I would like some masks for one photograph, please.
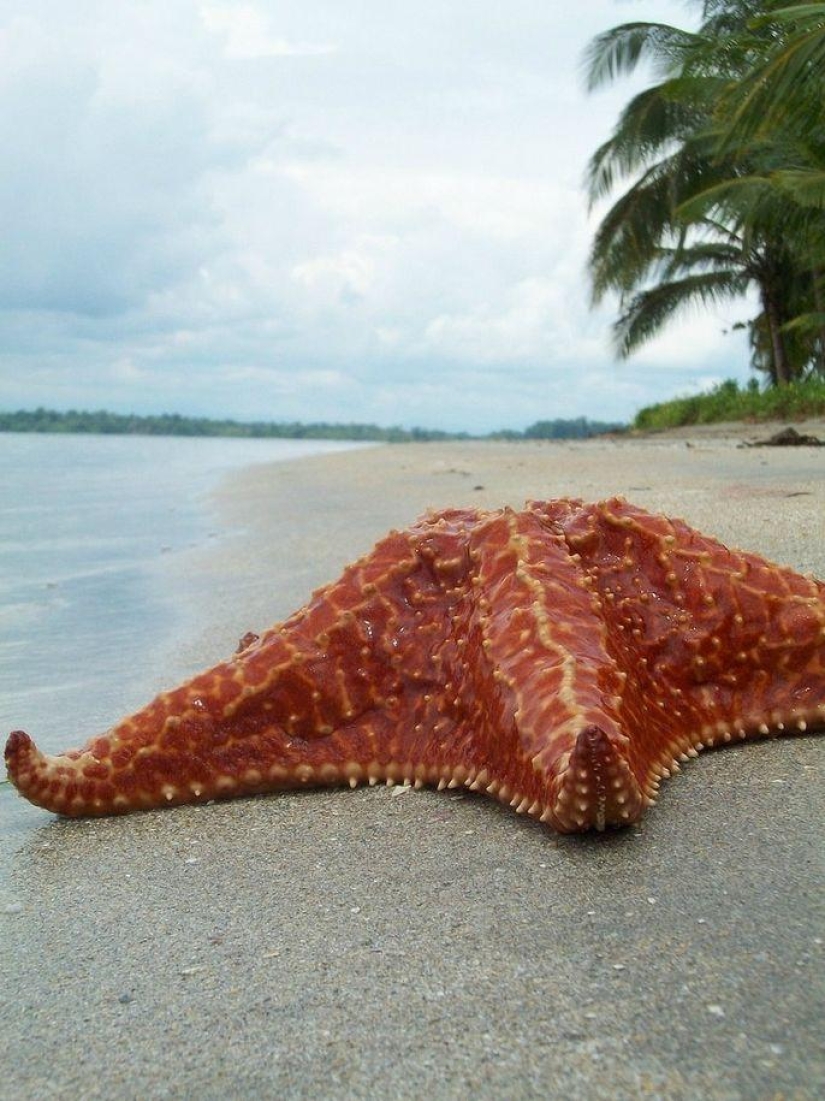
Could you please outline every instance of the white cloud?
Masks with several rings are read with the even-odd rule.
[[[348,221],[369,218],[372,223],[403,223],[420,224],[422,218],[430,221],[436,215],[461,228],[500,242],[517,246],[536,235],[537,230],[563,222],[573,209],[581,219],[583,208],[580,195],[552,179],[484,174],[460,168],[438,172],[417,165],[392,167],[382,165],[323,162],[287,162],[279,171],[300,185],[323,208]]]
[[[306,385],[329,388],[347,385],[350,380],[346,374],[339,371],[324,369],[307,370],[299,377],[293,372],[285,371],[273,366],[250,365],[228,366],[221,374],[221,382],[233,385],[240,383],[246,385],[261,385],[272,392],[283,394],[294,393],[298,387]]]
[[[587,337],[586,327],[571,326],[571,305],[563,280],[551,277],[532,277],[522,281],[506,291],[501,300],[493,304],[486,303],[466,313],[439,315],[427,325],[425,336],[426,345],[430,350],[467,362],[519,363],[539,367],[554,355],[579,356],[588,344],[591,355],[594,347]]]
[[[362,298],[373,288],[377,270],[376,258],[371,254],[375,246],[392,242],[387,238],[366,238],[353,247],[342,250],[336,254],[322,255],[295,265],[291,272],[291,278],[327,305],[352,303],[356,299]]]
[[[258,8],[250,4],[223,5],[207,4],[200,7],[200,17],[207,31],[225,38],[225,55],[232,60],[246,60],[268,57],[297,57],[318,56],[334,53],[336,48],[333,44],[320,43],[294,42],[273,34],[267,15]]]
[[[150,380],[149,373],[143,368],[134,363],[130,356],[119,357],[111,366],[110,373],[114,382],[131,384],[138,383],[145,383]]]

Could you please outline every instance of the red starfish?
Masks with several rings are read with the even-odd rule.
[[[654,516],[618,498],[595,505],[564,499],[529,503],[523,511],[451,510],[425,517],[405,532],[393,532],[291,618],[260,636],[247,635],[233,658],[165,694],[84,747],[53,758],[40,753],[23,731],[11,734],[5,751],[10,778],[31,802],[68,816],[98,815],[308,786],[402,781],[483,791],[564,832],[631,823],[654,801],[660,780],[704,747],[750,737],[825,728],[825,586],[749,554],[732,551],[676,520]]]

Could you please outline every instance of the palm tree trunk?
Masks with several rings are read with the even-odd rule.
[[[812,283],[814,307],[820,318],[825,314],[825,302],[823,302],[823,285],[825,285],[825,274],[819,267],[812,270]],[[819,326],[817,337],[818,345],[815,358],[818,372],[825,378],[825,323]]]
[[[790,374],[790,368],[787,357],[783,335],[781,331],[782,319],[777,298],[771,287],[763,284],[762,289],[762,302],[769,333],[772,355],[772,368],[771,372],[774,384],[778,386],[786,386],[791,381]]]

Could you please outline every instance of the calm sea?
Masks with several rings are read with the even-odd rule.
[[[176,614],[169,604],[169,587],[158,583],[158,573],[179,554],[215,535],[217,523],[210,506],[210,493],[228,471],[255,463],[290,459],[359,446],[321,441],[201,439],[153,437],[0,434],[0,741],[12,729],[25,728],[46,751],[62,750],[107,727],[121,713],[144,703],[158,649],[168,645]]]

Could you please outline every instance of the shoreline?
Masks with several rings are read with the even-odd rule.
[[[65,822],[26,806],[19,830],[1,839],[10,870],[0,949],[5,998],[0,1017],[7,1049],[3,1081],[10,1100],[55,1094],[114,1099],[145,1096],[369,1098],[389,1074],[394,1097],[533,1096],[549,1090],[573,1098],[630,1098],[642,1091],[672,1099],[816,1095],[825,1081],[825,1057],[820,1030],[824,796],[822,739],[802,736],[706,753],[663,786],[659,803],[637,827],[597,837],[560,837],[479,796],[398,788],[310,791],[93,821]],[[739,450],[731,437],[688,440],[659,437],[647,440],[396,445],[247,468],[229,475],[211,498],[225,526],[216,542],[189,553],[176,582],[193,630],[173,658],[176,666],[201,669],[233,652],[238,636],[284,618],[393,526],[405,526],[428,507],[520,505],[524,499],[573,495],[595,500],[619,492],[648,509],[680,515],[708,534],[825,578],[825,456],[819,448]]]

